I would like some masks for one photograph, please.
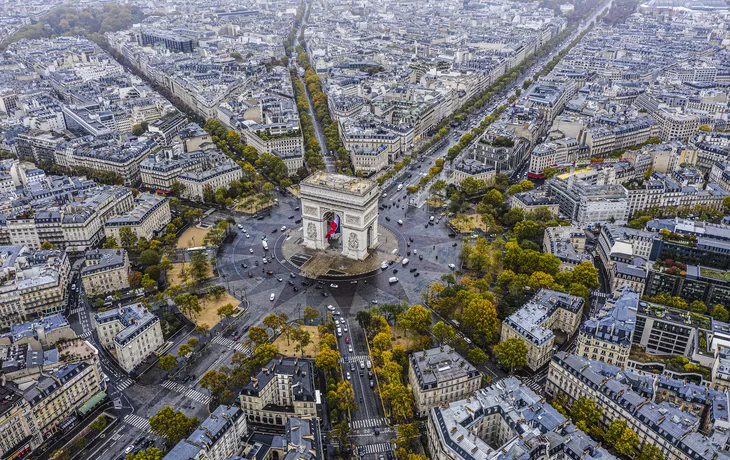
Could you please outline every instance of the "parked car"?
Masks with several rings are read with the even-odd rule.
[[[275,295],[276,294],[272,293],[270,295],[270,301],[274,301],[275,299]]]

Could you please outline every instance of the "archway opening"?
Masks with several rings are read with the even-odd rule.
[[[329,249],[342,250],[342,221],[341,216],[332,211],[329,211],[324,214],[325,230],[325,240],[327,243]]]
[[[368,227],[366,233],[366,249],[370,249],[372,246],[372,232],[373,228],[372,225]]]

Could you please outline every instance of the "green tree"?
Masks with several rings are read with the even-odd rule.
[[[366,310],[360,310],[356,315],[356,320],[361,327],[365,330],[369,329],[371,323],[372,317],[371,313]]]
[[[197,417],[188,418],[183,412],[175,411],[171,406],[165,406],[149,419],[150,427],[153,432],[164,439],[167,446],[172,447],[180,441],[191,434],[199,424]]]
[[[730,316],[729,312],[723,305],[717,304],[713,308],[711,313],[712,317],[718,321],[727,322]]]
[[[141,283],[143,275],[141,272],[137,271],[130,271],[128,275],[128,281],[131,287],[135,288],[141,285]]]
[[[129,250],[136,247],[137,239],[137,235],[133,232],[131,228],[127,226],[122,226],[119,230],[120,241],[123,248]]]
[[[235,315],[237,309],[230,303],[229,303],[222,306],[217,309],[217,315],[222,319],[226,318],[227,320]]]
[[[467,358],[470,362],[476,366],[480,366],[485,364],[487,360],[487,356],[485,352],[480,348],[471,348],[467,354]]]
[[[207,278],[210,265],[207,257],[204,251],[196,251],[191,253],[190,257],[190,261],[192,266],[192,271],[193,277],[197,283]]]
[[[349,437],[350,429],[349,425],[347,421],[343,421],[339,423],[333,424],[332,429],[332,433],[337,440],[341,449],[350,445]]]
[[[432,333],[438,342],[442,344],[447,344],[451,342],[455,336],[455,331],[453,327],[441,321],[433,324]]]
[[[325,333],[321,335],[320,340],[320,346],[323,347],[328,347],[333,350],[336,350],[337,346],[337,340],[335,336],[331,333]]]
[[[139,260],[141,265],[143,265],[147,267],[157,265],[160,261],[160,256],[158,252],[154,250],[149,249],[143,251],[140,255]]]
[[[269,336],[265,328],[258,326],[251,326],[248,332],[249,340],[254,343],[254,347],[258,347],[260,345],[269,341]]]
[[[643,443],[638,454],[635,458],[635,460],[664,460],[664,456],[659,448],[648,443]]]
[[[338,367],[341,356],[339,352],[335,350],[328,347],[323,347],[320,351],[315,357],[315,366],[321,369],[326,372],[330,372]]]
[[[191,317],[195,315],[201,311],[201,307],[198,298],[193,294],[185,293],[175,297],[174,300],[180,310],[188,316]]]
[[[211,369],[202,376],[200,380],[200,386],[209,390],[216,399],[219,399],[223,391],[225,390],[229,383],[229,379],[227,374],[223,372]]]
[[[627,428],[623,432],[620,438],[615,442],[614,447],[619,454],[629,457],[634,455],[639,443],[639,439],[637,434],[632,430]]]
[[[102,431],[106,428],[107,424],[107,420],[105,416],[101,415],[100,414],[89,426],[89,428],[97,432],[101,432]]]
[[[689,309],[693,312],[699,314],[705,314],[707,311],[707,307],[705,303],[703,301],[699,300],[693,300],[689,306]]]
[[[478,298],[470,301],[464,309],[462,316],[462,323],[467,330],[471,332],[478,342],[484,345],[491,343],[498,330],[499,323],[496,310],[493,304],[489,300]]]
[[[405,423],[398,426],[397,431],[396,446],[400,449],[404,449],[407,453],[411,452],[417,448],[418,443],[417,441],[420,436],[420,434],[417,423],[413,423],[407,424]]]
[[[303,317],[305,321],[305,322],[310,323],[319,316],[319,311],[316,309],[306,305],[303,311]]]
[[[194,350],[186,343],[182,344],[181,344],[178,350],[178,356],[184,358],[192,354]]]
[[[405,421],[413,416],[413,394],[409,389],[400,383],[391,383],[381,386],[381,395],[388,403],[391,409],[392,415],[398,420]]]
[[[44,241],[41,246],[41,250],[55,250],[56,248],[56,246],[51,243],[47,241]]]
[[[292,337],[297,344],[297,348],[299,349],[299,353],[303,355],[306,348],[312,341],[310,333],[304,329],[300,328],[295,328],[292,333]]]
[[[273,313],[271,313],[265,317],[262,323],[267,327],[271,328],[272,330],[277,331],[285,324],[281,317]]]
[[[274,345],[269,343],[265,343],[260,345],[254,349],[253,357],[253,361],[259,368],[265,365],[275,357],[279,354],[279,349]]]
[[[384,333],[386,332],[381,332],[376,335],[373,339],[373,347],[376,351],[380,352],[391,349],[392,345],[390,334]]]
[[[164,372],[169,373],[177,367],[177,360],[175,356],[170,354],[167,354],[159,358],[158,365]]]
[[[340,381],[337,386],[337,401],[339,409],[345,411],[357,411],[358,407],[355,401],[355,396],[353,387],[349,381]]]
[[[425,331],[431,325],[431,315],[430,311],[420,305],[414,305],[406,311],[402,313],[398,316],[398,323],[403,327],[405,332],[409,329],[417,331]]]
[[[164,456],[163,452],[159,449],[154,447],[150,447],[135,454],[128,454],[124,460],[163,460]]]
[[[141,284],[143,288],[146,292],[150,292],[156,289],[157,287],[157,281],[154,281],[156,280],[150,278],[149,274],[144,274],[141,281]]]
[[[622,436],[624,431],[627,427],[626,421],[615,419],[610,424],[608,428],[605,433],[604,439],[607,445],[614,445]]]
[[[573,283],[578,283],[591,289],[595,289],[599,287],[598,275],[598,271],[592,262],[585,261],[575,266],[573,270],[573,275],[572,279]]]
[[[494,347],[494,352],[497,358],[503,366],[509,367],[512,372],[516,368],[523,367],[526,363],[526,358],[528,350],[523,340],[519,338],[511,338],[501,342]]]
[[[105,240],[102,247],[105,249],[115,249],[119,248],[117,241],[113,236],[107,236]]]

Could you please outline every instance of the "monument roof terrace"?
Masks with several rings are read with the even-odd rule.
[[[366,179],[336,174],[332,174],[321,171],[318,171],[305,179],[302,183],[304,185],[328,188],[341,192],[363,196],[376,186],[376,182]]]

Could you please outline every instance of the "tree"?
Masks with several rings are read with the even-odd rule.
[[[44,241],[41,246],[41,250],[55,250],[56,248],[56,246],[51,243],[47,241]]]
[[[229,303],[222,306],[217,309],[217,314],[221,319],[225,318],[228,319],[234,316],[236,312],[237,309],[230,303]]]
[[[388,401],[391,408],[392,415],[397,419],[405,421],[407,419],[413,416],[413,394],[409,389],[400,383],[382,385],[381,396]]]
[[[467,358],[473,365],[477,366],[484,365],[487,360],[487,356],[485,352],[480,348],[473,348],[468,351]]]
[[[105,240],[102,247],[105,249],[115,249],[119,248],[117,241],[113,236],[107,236]]]
[[[639,439],[637,434],[630,429],[625,429],[622,434],[620,438],[615,442],[614,447],[618,453],[628,457],[634,455],[637,447],[639,443]]]
[[[130,271],[128,275],[128,281],[131,287],[135,288],[139,286],[140,286],[142,279],[143,274],[141,272],[137,271]]]
[[[371,323],[372,317],[371,313],[366,310],[360,310],[356,315],[356,320],[361,327],[365,330],[369,329]]]
[[[251,326],[248,332],[249,338],[256,348],[260,345],[269,341],[269,336],[265,328],[258,326]]]
[[[689,309],[693,312],[699,314],[703,314],[707,312],[707,307],[705,303],[703,301],[699,300],[693,300],[689,306]]]
[[[174,297],[174,301],[183,313],[190,317],[193,316],[201,311],[201,307],[198,298],[193,294],[186,293]]]
[[[320,340],[320,346],[323,347],[328,347],[331,349],[336,350],[337,346],[337,340],[333,333],[325,333],[321,335]]]
[[[303,311],[303,315],[305,322],[309,322],[310,323],[319,316],[319,311],[316,309],[306,305]]]
[[[397,318],[398,322],[404,329],[407,336],[407,330],[410,329],[418,331],[422,331],[428,328],[431,323],[431,314],[427,309],[420,305],[414,305],[406,311],[400,314]]]
[[[332,371],[338,367],[341,356],[339,352],[331,348],[327,347],[323,347],[320,351],[315,357],[315,366],[321,369],[326,372]]]
[[[343,381],[338,383],[337,388],[337,400],[339,409],[345,411],[357,411],[358,407],[355,401],[355,396],[353,387],[349,381]]]
[[[598,271],[592,262],[586,261],[580,263],[574,267],[572,282],[575,283],[581,284],[586,287],[591,289],[595,289],[599,287],[598,276]]]
[[[253,362],[259,367],[266,365],[270,361],[279,354],[279,349],[274,345],[269,343],[265,343],[260,345],[254,349],[253,358]]]
[[[608,428],[605,433],[604,439],[605,439],[607,445],[614,445],[621,437],[623,433],[627,426],[626,422],[622,420],[616,419],[610,423]]]
[[[137,242],[137,235],[132,231],[130,227],[124,226],[119,229],[119,235],[121,244],[123,248],[129,250],[135,247]]]
[[[275,331],[279,330],[284,324],[281,317],[273,313],[271,313],[264,318],[263,323],[265,326],[270,328]]]
[[[151,266],[156,265],[160,262],[160,256],[158,252],[154,250],[148,249],[143,251],[140,255],[139,260],[140,264],[147,267]]]
[[[293,338],[298,345],[297,347],[303,356],[305,348],[311,343],[311,334],[307,331],[301,328],[297,328],[293,330],[292,335]]]
[[[105,416],[101,415],[100,414],[89,426],[89,428],[97,432],[101,432],[102,431],[106,428],[107,424],[107,420]]]
[[[453,339],[455,335],[455,331],[453,327],[441,321],[440,321],[433,325],[432,333],[438,342],[442,344],[448,344]]]
[[[377,310],[384,316],[387,321],[394,320],[402,313],[408,309],[408,302],[402,302],[398,303],[386,303],[381,305]]]
[[[193,353],[194,350],[186,343],[182,344],[181,344],[178,350],[178,356],[184,358],[188,356]]]
[[[711,313],[712,317],[718,321],[723,322],[727,322],[730,316],[730,314],[727,309],[723,305],[717,304],[713,308]]]
[[[150,447],[135,454],[128,454],[124,460],[163,460],[164,456],[163,452],[159,449],[154,447]]]
[[[379,332],[373,339],[373,349],[380,352],[391,349],[392,345],[390,334],[386,334],[385,332]]]
[[[169,447],[173,446],[186,437],[190,435],[199,424],[197,417],[188,418],[183,412],[175,411],[171,406],[165,406],[157,412],[158,413],[149,419],[151,430],[156,434],[164,439],[167,446]]]
[[[416,423],[404,424],[406,423],[398,425],[397,432],[396,444],[399,449],[401,448],[406,450],[406,452],[412,452],[417,446],[417,440],[420,436],[420,432]]]
[[[600,426],[600,420],[602,412],[602,409],[597,407],[596,401],[582,396],[573,403],[570,413],[572,421],[582,430],[587,433],[595,432],[595,428]]]
[[[211,369],[202,376],[199,383],[201,387],[208,389],[216,399],[220,398],[221,393],[225,390],[229,383],[229,379],[227,374],[223,372]]]
[[[659,448],[648,443],[644,443],[641,447],[639,453],[635,458],[635,460],[664,460],[664,456]]]
[[[144,274],[143,278],[142,276],[141,284],[143,288],[146,292],[150,292],[157,288],[157,281],[153,280],[155,279],[150,278],[149,274]]]
[[[164,372],[169,373],[177,367],[177,358],[173,355],[167,354],[159,358],[158,365]]]
[[[198,282],[202,281],[208,277],[209,263],[205,252],[201,251],[195,251],[190,255],[190,259],[192,267],[192,272],[194,279]]]
[[[474,336],[481,344],[485,345],[491,342],[498,330],[499,324],[495,307],[489,300],[477,298],[470,301],[464,309],[462,316],[462,323]]]
[[[332,429],[332,433],[335,439],[337,439],[340,447],[340,449],[350,445],[349,438],[350,427],[349,426],[348,421],[344,420],[339,423],[333,424]]]
[[[494,353],[502,365],[509,367],[511,371],[526,364],[526,357],[528,350],[523,340],[519,338],[509,338],[494,346]]]

